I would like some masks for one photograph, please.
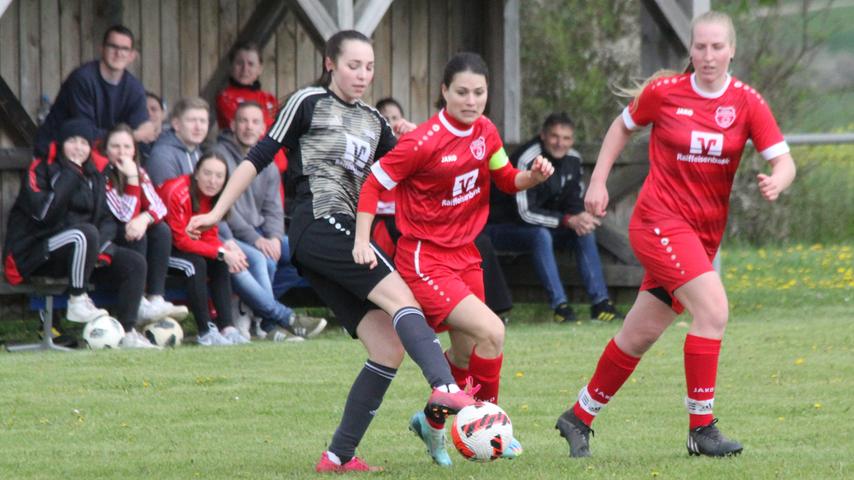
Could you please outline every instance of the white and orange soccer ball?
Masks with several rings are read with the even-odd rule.
[[[468,406],[459,411],[453,421],[452,438],[454,445],[461,455],[470,460],[486,462],[501,457],[503,451],[513,438],[513,428],[509,416],[497,405],[487,402],[481,402],[477,404]]]

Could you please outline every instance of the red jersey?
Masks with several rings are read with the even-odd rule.
[[[229,80],[229,85],[219,93],[216,100],[217,122],[220,129],[230,128],[230,124],[233,119],[239,104],[245,101],[253,101],[259,104],[262,108],[266,127],[269,129],[273,122],[278,110],[278,104],[274,95],[266,91],[260,89],[260,85],[257,81],[253,86],[243,86]]]
[[[624,109],[621,117],[629,130],[652,123],[649,145],[650,172],[643,185],[632,216],[630,228],[637,228],[668,219],[677,219],[685,222],[695,230],[710,255],[718,249],[725,228],[733,179],[748,137],[752,140],[756,148],[767,161],[788,152],[788,147],[768,105],[756,90],[732,76],[722,89],[711,94],[697,88],[694,75],[687,73],[651,81],[637,99]]]
[[[508,165],[508,159],[496,128],[484,115],[470,125],[461,124],[442,110],[402,138],[394,149],[371,166],[372,173],[386,189],[398,188],[396,198],[396,223],[404,238],[427,241],[446,248],[454,248],[471,243],[484,227],[488,214],[489,203],[490,173]]]
[[[185,175],[166,181],[157,192],[167,205],[168,210],[166,221],[172,233],[172,243],[175,248],[184,252],[195,254],[211,259],[215,259],[218,253],[218,249],[223,246],[218,237],[218,229],[217,225],[203,232],[198,240],[190,238],[186,231],[187,225],[193,215],[208,213],[212,208],[212,198],[199,194],[199,209],[196,213],[192,211],[192,201],[190,195],[190,175]]]

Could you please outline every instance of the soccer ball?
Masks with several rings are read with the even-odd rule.
[[[152,344],[163,347],[175,347],[180,346],[183,338],[183,331],[179,323],[171,318],[167,317],[158,321],[151,323],[145,327],[143,334]]]
[[[83,338],[89,348],[94,350],[108,348],[117,348],[125,333],[123,326],[115,318],[108,316],[102,316],[92,321],[87,323],[83,331]]]
[[[483,402],[468,406],[459,411],[453,421],[452,436],[454,445],[461,455],[472,461],[490,461],[500,457],[504,449],[511,441],[513,437],[513,430],[511,421],[506,413],[497,405],[487,402]]]

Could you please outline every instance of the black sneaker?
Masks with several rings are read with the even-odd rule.
[[[591,319],[605,322],[609,322],[613,320],[622,320],[626,317],[619,312],[615,308],[611,301],[606,299],[592,306],[591,307]]]
[[[554,321],[558,323],[563,323],[574,322],[576,318],[574,311],[568,303],[565,302],[560,304],[555,308],[554,313]]]
[[[743,449],[742,445],[736,441],[732,440],[726,438],[715,425],[719,421],[716,417],[709,425],[699,427],[689,430],[687,442],[687,448],[689,455],[696,456],[704,455],[714,457],[734,456],[740,454]]]
[[[591,456],[589,445],[589,438],[591,434],[595,435],[594,431],[575,415],[572,407],[561,415],[558,419],[555,428],[559,430],[561,436],[568,442],[570,449],[570,458],[587,457]]]

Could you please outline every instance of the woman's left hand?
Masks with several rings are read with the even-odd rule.
[[[780,181],[772,175],[771,176],[761,173],[757,175],[757,182],[761,193],[770,203],[776,200],[784,189]]]
[[[125,226],[125,239],[130,242],[140,240],[144,235],[150,222],[148,214],[143,213],[129,221]]]
[[[417,125],[405,119],[400,119],[391,127],[396,136],[401,136],[414,130],[417,126]]]
[[[539,155],[534,161],[530,171],[531,171],[532,179],[538,184],[543,182],[551,176],[554,172],[554,167],[551,162],[541,155]]]

